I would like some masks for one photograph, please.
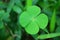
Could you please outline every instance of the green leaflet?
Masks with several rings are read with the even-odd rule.
[[[48,23],[48,17],[44,14],[40,14],[37,18],[37,20],[36,21],[41,29],[45,29]]]
[[[35,17],[36,16],[40,14],[41,13],[41,9],[39,7],[35,6],[31,6],[27,8],[27,12],[31,14],[31,15]]]
[[[13,5],[13,11],[14,11],[19,14],[22,12],[21,8],[15,5],[14,7]]]
[[[31,22],[25,29],[27,33],[32,34],[37,34],[39,32],[39,28],[37,24],[35,22]]]
[[[19,23],[23,26],[21,27],[26,27],[26,26],[30,21],[31,17],[27,12],[23,12],[20,16],[19,19]]]

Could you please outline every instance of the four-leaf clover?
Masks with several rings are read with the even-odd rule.
[[[27,10],[22,13],[19,18],[19,22],[22,26],[23,27],[24,27],[27,33],[32,34],[37,34],[39,31],[39,27],[41,29],[45,29],[48,23],[48,18],[45,14],[41,13],[41,9],[39,7],[35,6],[30,6],[32,7],[28,7]]]

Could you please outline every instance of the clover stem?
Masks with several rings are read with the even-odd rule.
[[[26,8],[30,6],[32,6],[32,0],[26,0]]]

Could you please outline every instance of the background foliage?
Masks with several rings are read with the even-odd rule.
[[[60,0],[0,0],[0,40],[60,40]],[[34,34],[28,33],[30,31],[28,29],[32,30],[28,27],[27,29],[23,27],[24,26],[20,24],[20,17],[21,15],[21,19],[24,15],[25,18],[28,17],[27,20],[26,19],[22,19],[24,20],[26,21],[30,19],[30,18],[36,15],[34,14],[36,11],[37,13],[40,12],[41,14],[45,14],[44,15],[39,17],[38,20],[39,20],[38,23],[40,23],[39,26],[41,23],[42,26],[45,26],[45,28],[41,27],[43,28],[41,29],[37,29],[39,30],[38,33]],[[32,22],[30,25],[30,27],[35,28],[37,27],[36,24],[33,24],[36,22]],[[32,9],[32,7],[29,9],[27,8],[31,6],[37,6],[35,8],[33,7]],[[30,17],[26,16],[30,14],[33,15],[33,16],[28,16]],[[26,12],[28,13],[24,14],[22,13],[26,11]],[[47,16],[46,20],[43,18]],[[46,25],[45,21],[46,22],[48,23]],[[42,20],[39,19],[40,17],[41,19]],[[42,24],[44,23],[44,25],[43,25]],[[43,19],[43,23],[42,21]],[[34,27],[35,25],[36,27]],[[32,10],[33,9],[35,10]],[[40,26],[39,27],[41,28]]]

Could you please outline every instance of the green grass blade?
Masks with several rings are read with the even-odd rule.
[[[54,32],[55,27],[56,17],[56,10],[54,9],[53,13],[50,24],[50,32]]]
[[[60,36],[60,33],[49,33],[51,34],[46,34],[38,36],[38,39],[45,39],[52,38]]]

